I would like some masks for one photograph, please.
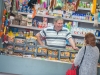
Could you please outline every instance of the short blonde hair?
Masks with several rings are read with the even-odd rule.
[[[88,44],[92,46],[96,46],[96,39],[94,35],[95,34],[89,33],[88,32],[85,36],[85,44]]]
[[[61,16],[57,16],[54,18],[54,22],[58,22],[56,21],[61,20],[63,21],[63,18]]]

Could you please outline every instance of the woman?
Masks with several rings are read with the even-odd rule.
[[[87,33],[85,36],[85,44],[79,51],[74,61],[75,66],[81,65],[80,66],[79,73],[79,75],[97,75],[97,67],[99,56],[99,50],[96,45],[96,41],[95,43],[96,39],[94,35],[95,34],[89,33]],[[83,55],[84,55],[84,58],[82,64],[80,65],[80,63],[82,59]],[[86,45],[86,52],[85,49],[85,47]],[[84,54],[84,50],[85,52],[85,54]]]

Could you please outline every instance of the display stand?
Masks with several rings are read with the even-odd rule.
[[[0,55],[0,61],[1,59],[0,64],[0,72],[15,73],[15,74],[28,75],[65,75],[66,71],[71,67],[71,64],[66,62],[67,63],[62,62],[52,61],[40,59],[33,58],[35,59],[27,58],[25,58],[13,56],[10,56]],[[100,75],[100,67],[98,67],[98,74],[96,75]]]
[[[0,55],[0,72],[11,73],[19,74],[24,75],[65,75],[66,71],[71,67],[71,63],[67,62],[63,62],[58,60],[49,60],[41,58],[29,58],[14,56]],[[83,20],[79,20],[68,18],[63,18],[65,22],[68,21],[78,21],[80,23],[79,26],[80,27],[86,28],[85,27],[89,28],[93,28],[93,23],[95,22],[91,21]],[[9,26],[12,27],[24,29],[30,29],[38,32],[39,31],[43,29],[41,28],[31,27],[27,26],[11,25]],[[45,15],[41,15],[37,14],[36,16],[40,18],[41,16],[41,18],[45,16],[45,17],[50,19],[50,21],[54,19],[52,18],[56,18],[53,16]],[[84,36],[80,35],[78,35],[72,34],[73,37],[84,38]],[[82,10],[89,11],[90,9],[77,8],[82,11]],[[100,75],[100,68],[98,65],[98,74],[96,75]],[[20,13],[18,14],[22,14],[27,15],[27,13],[18,12]],[[100,40],[100,37],[97,37],[95,38]],[[1,1],[3,0],[0,0],[0,3],[2,3]],[[99,24],[100,25],[100,21]],[[100,26],[98,27],[100,28]]]

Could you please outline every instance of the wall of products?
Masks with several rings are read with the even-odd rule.
[[[78,9],[78,11],[72,11],[70,10],[74,10],[74,2],[70,4],[71,3],[68,3],[62,4],[61,10],[57,10],[55,9],[51,10],[47,10],[45,3],[46,5],[47,3],[47,1],[42,2],[41,4],[37,4],[36,7],[36,11],[37,13],[35,17],[33,18],[32,19],[32,14],[34,11],[28,7],[27,3],[28,0],[23,1],[25,2],[19,2],[19,5],[18,14],[17,14],[14,16],[10,16],[9,22],[10,20],[9,31],[7,33],[8,36],[7,37],[8,39],[7,40],[3,40],[4,48],[5,49],[1,49],[1,54],[7,54],[20,56],[33,57],[37,57],[44,58],[52,60],[58,60],[65,61],[69,62],[68,61],[72,62],[74,60],[75,54],[78,52],[73,50],[68,41],[67,39],[66,42],[66,50],[52,49],[39,47],[38,48],[36,39],[35,34],[44,28],[48,27],[53,25],[53,20],[55,17],[56,16],[62,16],[64,20],[64,25],[62,25],[70,30],[75,41],[77,46],[80,47],[82,47],[84,44],[84,35],[88,32],[92,32],[96,37],[98,43],[100,39],[100,30],[96,28],[91,27],[92,25],[93,27],[94,19],[94,15],[90,14],[91,2],[80,1]],[[100,16],[99,15],[97,20],[99,25],[100,23]],[[100,5],[98,3],[97,7],[98,5],[98,10],[100,9]],[[89,23],[90,27],[85,27],[83,27],[87,25],[88,26]],[[84,24],[86,25],[81,25]],[[69,6],[71,7],[68,7]],[[71,9],[68,9],[69,8]]]

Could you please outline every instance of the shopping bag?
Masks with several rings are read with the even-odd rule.
[[[66,75],[77,75],[77,71],[78,67],[76,67],[75,68],[74,63],[71,68],[72,69],[69,69],[67,70]]]

